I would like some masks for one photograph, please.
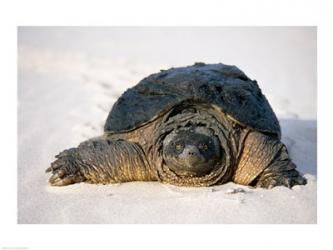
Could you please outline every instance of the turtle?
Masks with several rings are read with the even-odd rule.
[[[126,90],[114,104],[107,117],[102,135],[85,141],[74,147],[63,151],[55,156],[56,160],[45,170],[52,173],[48,183],[53,186],[62,186],[83,182],[94,184],[108,184],[138,181],[156,181],[177,186],[204,187],[233,182],[237,184],[271,189],[276,186],[285,186],[290,188],[296,185],[305,185],[307,181],[290,158],[287,148],[281,141],[281,131],[278,119],[255,79],[251,80],[245,73],[235,66],[220,63],[210,64],[199,62],[189,66],[173,68],[149,75],[133,87]]]

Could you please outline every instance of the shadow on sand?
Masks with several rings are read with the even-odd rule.
[[[280,123],[282,132],[282,140],[286,145],[292,159],[295,163],[299,171],[305,174],[317,175],[317,121],[315,120],[284,119],[280,119]]]

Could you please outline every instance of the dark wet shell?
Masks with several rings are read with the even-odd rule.
[[[258,86],[256,81],[252,81],[241,71],[237,67],[220,64],[209,64],[197,63],[192,66],[177,68],[172,68],[149,76],[140,81],[137,85],[129,89],[117,100],[108,116],[104,129],[107,132],[119,132],[132,130],[148,122],[160,114],[168,110],[184,101],[191,100],[213,104],[219,107],[226,113],[241,124],[248,126],[259,131],[269,132],[280,135],[280,128],[279,123],[270,105]]]

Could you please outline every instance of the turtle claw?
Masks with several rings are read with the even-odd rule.
[[[305,185],[307,182],[305,178],[303,177],[297,172],[297,175],[278,175],[270,176],[261,180],[260,179],[256,185],[256,187],[271,189],[277,186],[284,186],[291,189],[293,186],[298,185]]]
[[[52,176],[49,179],[49,184],[53,186],[63,186],[72,184],[84,181],[85,179],[81,173],[80,172],[78,167],[75,163],[75,154],[69,154],[71,153],[67,150],[55,156],[57,158],[53,163],[52,161],[51,166],[46,169],[46,173],[52,172]]]
[[[275,188],[273,187],[277,186],[277,181],[273,179],[269,184],[267,188],[270,189]]]
[[[80,176],[70,175],[69,176],[63,177],[54,177],[51,182],[51,178],[50,181],[49,181],[52,186],[63,186],[73,184],[84,181],[85,180],[84,177]]]
[[[307,183],[306,177],[305,179],[303,176],[299,175],[297,178],[293,179],[293,185],[291,186],[298,185],[306,185]]]
[[[51,176],[49,180],[51,182],[49,183],[53,183],[58,179],[60,179],[66,175],[64,174],[66,174],[64,169],[60,169],[59,171],[54,172],[52,176]]]

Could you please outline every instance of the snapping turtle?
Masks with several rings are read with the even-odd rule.
[[[261,91],[256,81],[249,78],[237,67],[220,64],[195,63],[193,66],[174,68],[150,75],[128,90],[117,100],[107,118],[102,136],[82,142],[78,147],[65,150],[56,156],[56,159],[45,172],[53,172],[48,182],[56,187],[81,182],[108,184],[133,181],[158,181],[183,186],[208,186],[222,184],[229,181],[245,185],[268,188],[280,185],[291,187],[298,184],[306,184],[306,179],[302,177],[289,157],[286,147],[280,140],[281,133],[279,123],[267,100]]]

